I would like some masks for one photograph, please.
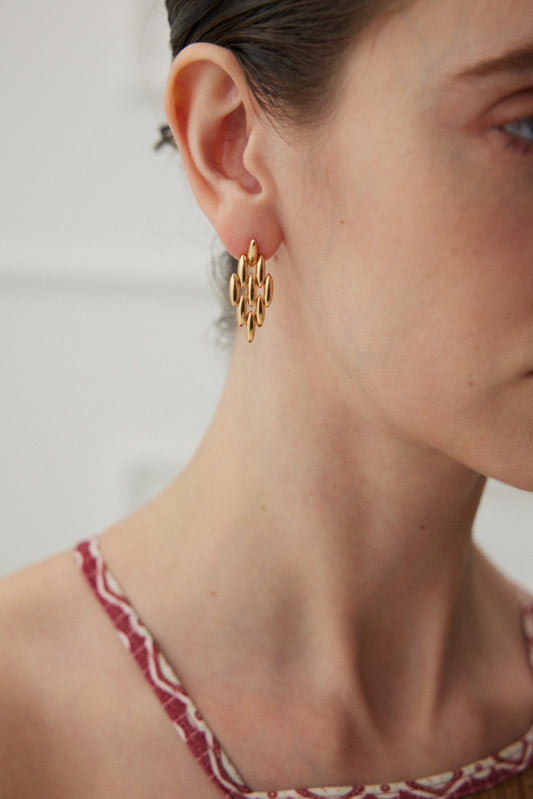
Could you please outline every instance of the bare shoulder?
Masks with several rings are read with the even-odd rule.
[[[176,797],[176,790],[202,799],[219,795],[176,734],[173,725],[114,628],[74,560],[72,552],[66,552],[0,581],[0,799],[92,799],[103,796],[127,796],[131,799],[144,799],[148,796]]]
[[[36,754],[38,750],[38,740],[42,732],[47,699],[50,691],[49,681],[57,671],[58,663],[64,655],[69,633],[75,625],[73,605],[79,590],[66,553],[0,580],[0,704],[2,711],[0,726],[0,797],[29,795],[32,777],[36,770]]]
[[[41,677],[51,655],[70,641],[74,632],[80,628],[80,613],[87,600],[86,590],[77,572],[72,553],[66,552],[0,580],[0,636],[7,645],[0,648],[0,669],[5,680],[18,681],[24,676],[28,678],[33,670],[38,672]],[[4,681],[1,689],[6,690]],[[26,683],[26,689],[33,687]],[[57,667],[57,658],[53,659]]]
[[[61,748],[60,740],[64,735],[64,711],[72,699],[72,675],[91,667],[90,656],[96,644],[98,616],[93,613],[92,598],[69,551],[0,580],[0,708],[0,798],[35,796],[37,784],[41,786],[39,795],[46,797],[46,771],[54,759],[54,751]]]
[[[0,624],[2,630],[8,629],[18,642],[22,640],[29,634],[37,636],[50,631],[50,623],[55,628],[57,622],[65,619],[69,615],[69,594],[79,586],[72,552],[64,552],[0,580]],[[48,615],[53,611],[53,619]]]

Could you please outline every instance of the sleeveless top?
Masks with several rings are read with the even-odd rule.
[[[456,799],[478,793],[478,799],[533,799],[533,724],[523,737],[496,753],[476,762],[439,775],[403,782],[365,786],[361,785],[342,787],[283,790],[267,792],[254,791],[246,785],[169,663],[104,562],[97,537],[78,544],[74,553],[76,561],[94,593],[113,623],[122,642],[137,663],[169,717],[176,731],[207,776],[227,799],[361,799]],[[525,637],[533,668],[533,597],[520,591]]]

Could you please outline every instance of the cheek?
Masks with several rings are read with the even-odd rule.
[[[329,256],[335,267],[328,273],[327,292],[332,299],[324,325],[337,333],[337,353],[352,384],[360,386],[384,411],[427,434],[435,426],[468,435],[483,420],[486,425],[501,415],[508,391],[533,365],[533,239],[531,233],[531,204],[497,173],[472,168],[471,173],[444,161],[422,163],[403,159],[403,169],[398,169],[398,161],[382,163],[373,180],[361,180],[364,168],[344,177],[342,199],[331,216],[337,232]],[[361,198],[361,184],[365,185],[364,202]],[[351,207],[345,197],[355,198]]]

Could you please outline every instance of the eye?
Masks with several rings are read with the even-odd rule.
[[[533,154],[533,117],[526,117],[504,125],[500,129],[501,133],[505,136],[506,142],[506,146],[510,149],[526,155]]]
[[[533,117],[528,117],[530,118],[521,119],[503,126],[503,130],[506,132],[524,140],[533,142]]]

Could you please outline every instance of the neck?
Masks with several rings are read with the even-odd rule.
[[[265,362],[245,344],[237,347],[225,392],[217,414],[193,462],[175,485],[174,494],[184,512],[180,547],[185,550],[196,591],[217,596],[217,625],[222,614],[239,619],[240,628],[245,627],[248,652],[272,653],[271,664],[293,664],[297,658],[336,670],[343,678],[362,661],[381,666],[381,673],[398,674],[397,663],[408,654],[412,667],[422,663],[435,694],[438,677],[427,668],[428,659],[437,667],[448,666],[455,640],[474,624],[473,580],[475,556],[470,532],[485,479],[430,448],[403,438],[369,410],[349,411],[341,392],[316,390],[326,384],[304,363]],[[388,636],[389,644],[384,652],[377,630]],[[417,695],[423,702],[424,693],[418,680]],[[320,663],[321,653],[328,652],[327,662]]]

